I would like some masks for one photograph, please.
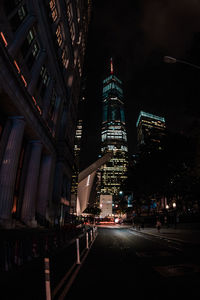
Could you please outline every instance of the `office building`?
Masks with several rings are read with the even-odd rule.
[[[80,155],[81,147],[82,129],[82,123],[83,123],[81,119],[80,118],[77,122],[75,137],[74,148],[74,162],[72,178],[71,193],[71,212],[73,213],[75,212],[76,204],[77,193],[78,183],[78,176],[80,169]]]
[[[113,152],[113,155],[109,162],[104,164],[101,169],[101,194],[118,195],[122,183],[127,177],[127,170],[128,160],[127,156],[128,152],[127,142],[127,138],[124,109],[122,83],[114,73],[112,58],[110,64],[110,74],[103,82],[103,93],[102,97],[103,107],[103,115],[101,135],[101,150],[102,154],[109,152]]]
[[[1,16],[0,39],[0,96],[1,100],[0,107],[0,225],[6,227],[11,227],[13,218],[29,226],[37,226],[38,223],[42,224],[46,221],[53,223],[64,218],[65,211],[69,208],[72,171],[73,167],[73,154],[79,96],[84,58],[86,49],[86,42],[91,9],[91,1],[81,0],[29,0],[21,0],[15,1],[7,0],[0,3]]]
[[[138,150],[139,150],[144,146],[148,146],[149,148],[160,150],[162,149],[161,140],[163,136],[165,133],[166,127],[165,122],[165,118],[141,111],[140,112],[136,125],[137,131],[137,142]]]

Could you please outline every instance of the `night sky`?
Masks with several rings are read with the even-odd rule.
[[[200,66],[200,0],[125,0],[121,1],[115,0],[93,0],[93,8],[89,34],[85,64],[86,86],[86,100],[83,104],[82,110],[84,126],[81,160],[81,168],[85,168],[97,159],[100,152],[100,141],[102,109],[102,82],[109,73],[109,59],[113,56],[114,72],[123,83],[126,122],[128,137],[129,155],[134,154],[136,150],[136,123],[140,110],[165,117],[167,128],[175,132],[180,132],[191,135],[196,134],[198,127],[200,130],[200,110],[198,105],[200,97],[200,71],[182,64],[167,64],[163,62],[163,55],[169,55],[187,61]]]

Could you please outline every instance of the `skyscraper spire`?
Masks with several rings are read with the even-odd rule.
[[[110,63],[110,73],[112,76],[114,72],[113,67],[113,63],[112,58],[111,56]]]

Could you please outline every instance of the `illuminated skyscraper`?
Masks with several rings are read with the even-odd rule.
[[[102,154],[112,151],[113,152],[113,156],[111,160],[102,166],[101,173],[101,194],[107,194],[116,195],[119,193],[121,185],[127,177],[127,169],[128,161],[127,157],[128,152],[127,141],[127,135],[125,125],[125,119],[123,97],[122,82],[114,75],[112,58],[110,64],[110,74],[103,82],[103,93],[102,97],[103,103],[103,118],[102,122],[101,143],[102,141],[101,150]]]
[[[72,194],[76,194],[77,193],[78,177],[79,169],[80,153],[81,147],[82,129],[82,121],[80,118],[77,122],[75,138],[74,149],[74,171],[72,177],[72,183],[71,192]]]
[[[161,139],[162,137],[165,133],[166,126],[165,125],[165,118],[157,116],[141,111],[138,118],[136,125],[137,129],[137,135],[138,147],[139,149],[144,145],[155,148],[161,150]]]

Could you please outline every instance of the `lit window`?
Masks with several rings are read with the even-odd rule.
[[[49,76],[47,72],[47,70],[45,66],[42,66],[40,74],[43,82],[46,86],[47,85],[49,80]]]
[[[80,61],[78,57],[78,68],[80,76],[81,78],[82,74],[82,71]]]
[[[33,44],[32,53],[34,57],[36,57],[39,51],[39,47],[37,43],[35,43]]]
[[[67,15],[69,26],[71,37],[72,43],[75,39],[75,26],[73,20],[73,10],[72,5],[70,2],[67,7]]]
[[[26,64],[29,69],[31,69],[37,56],[39,52],[39,46],[37,42],[34,42],[32,46],[32,49],[26,60]]]
[[[54,22],[56,21],[58,17],[58,13],[57,10],[55,0],[51,0],[49,3],[49,4],[51,11],[52,18]]]
[[[69,62],[68,55],[66,51],[66,50],[67,49],[63,50],[62,56],[62,60],[63,66],[67,69]]]
[[[61,31],[61,27],[59,24],[56,31],[57,41],[59,46],[61,46],[63,40]]]
[[[25,7],[23,6],[21,6],[18,10],[19,19],[22,21],[25,17],[27,13]]]
[[[57,9],[55,8],[52,12],[52,18],[54,22],[56,21],[58,16]]]
[[[52,11],[53,8],[54,10],[56,3],[55,5],[55,0],[51,0],[49,3],[49,5]]]
[[[34,30],[29,30],[27,37],[28,42],[30,45],[33,40],[35,36],[34,32],[32,31]]]
[[[22,54],[23,57],[25,58],[28,53],[30,48],[31,48],[31,45],[35,37],[35,30],[33,26],[28,32],[28,33],[22,45],[20,50]]]

